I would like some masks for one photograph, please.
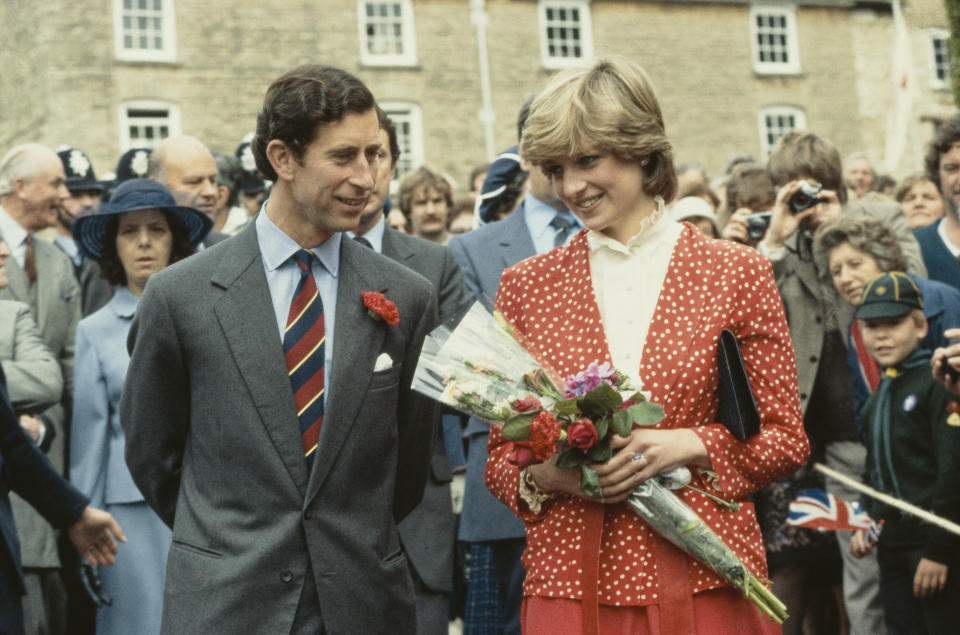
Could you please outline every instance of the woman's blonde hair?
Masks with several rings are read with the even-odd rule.
[[[667,137],[659,104],[648,76],[640,66],[621,56],[607,56],[596,61],[592,66],[572,67],[558,73],[534,100],[522,132],[520,152],[525,159],[538,166],[563,157],[575,157],[597,149],[640,163],[643,169],[643,191],[650,196],[658,195],[669,201],[673,199],[677,186],[671,145]]]

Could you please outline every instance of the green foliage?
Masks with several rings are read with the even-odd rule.
[[[577,403],[584,414],[592,420],[596,420],[602,417],[609,411],[618,409],[622,404],[622,399],[620,395],[605,382],[601,382],[599,386],[595,388],[579,399]]]
[[[598,474],[591,468],[582,464],[580,465],[581,475],[580,485],[582,491],[590,497],[600,498],[601,494]]]
[[[504,437],[512,441],[528,441],[530,438],[530,426],[532,421],[539,412],[532,412],[514,415],[506,421],[501,431]]]

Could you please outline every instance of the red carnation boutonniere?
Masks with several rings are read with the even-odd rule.
[[[377,292],[365,292],[362,292],[364,306],[367,308],[369,315],[375,319],[383,319],[387,324],[396,325],[399,323],[399,314],[395,303],[385,298],[384,294]]]

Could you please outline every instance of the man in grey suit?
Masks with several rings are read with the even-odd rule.
[[[268,88],[253,144],[259,169],[276,184],[259,216],[236,236],[151,276],[130,332],[131,359],[121,406],[128,467],[147,501],[174,531],[167,565],[163,623],[165,633],[415,633],[416,618],[412,583],[396,526],[419,502],[428,473],[433,427],[432,404],[409,389],[424,336],[437,324],[435,293],[427,279],[343,236],[355,227],[373,189],[380,143],[374,97],[358,79],[339,69],[310,65],[291,70]]]
[[[452,238],[449,246],[460,265],[467,288],[475,299],[494,301],[503,270],[528,257],[545,252],[569,240],[582,226],[555,194],[547,177],[537,169],[529,173],[529,192],[516,211],[503,220],[492,222],[479,228]],[[492,549],[497,568],[499,591],[503,607],[506,633],[520,633],[520,610],[524,574],[520,559],[525,543],[525,529],[522,521],[487,490],[483,477],[487,456],[488,423],[472,417],[467,426],[468,446],[466,481],[458,540],[471,543],[481,543]],[[497,162],[493,163],[487,178],[496,177]],[[526,107],[521,112],[518,128],[522,130]],[[507,159],[515,170],[521,166],[512,159]],[[504,154],[515,156],[515,150]]]
[[[852,383],[846,360],[846,332],[854,310],[834,292],[829,271],[814,259],[811,248],[814,232],[825,220],[841,215],[869,215],[887,224],[898,236],[911,272],[926,275],[919,249],[900,206],[892,202],[847,202],[839,153],[829,141],[811,133],[795,131],[784,134],[770,156],[768,169],[778,190],[769,228],[757,249],[770,257],[797,357],[799,391],[804,414],[804,423],[814,452],[830,466],[859,480],[865,472],[866,451],[858,435]],[[851,532],[836,532],[844,565],[843,591],[853,635],[884,632],[883,613],[879,601],[879,574],[875,557],[853,558],[848,549]],[[790,202],[801,189],[801,181],[823,187],[818,203],[804,209],[793,209]],[[771,577],[784,588],[796,588],[797,578],[809,563],[771,568]],[[856,500],[860,494],[828,479],[827,490],[849,500]]]
[[[399,526],[401,541],[411,566],[417,599],[418,634],[423,635],[446,633],[448,629],[449,601],[453,588],[455,522],[451,500],[452,469],[446,453],[442,429],[437,425],[430,471],[422,502]],[[395,126],[386,114],[378,107],[381,147],[378,174],[372,195],[356,230],[349,233],[359,242],[424,276],[431,282],[437,295],[440,322],[456,321],[469,301],[459,268],[450,250],[442,245],[400,232],[386,225],[384,210],[400,153]],[[455,430],[453,442],[460,443],[460,429]]]
[[[56,431],[56,436],[47,457],[61,473],[65,464],[64,451],[73,376],[74,335],[81,311],[81,293],[69,258],[50,242],[33,234],[54,224],[57,210],[69,194],[64,185],[65,175],[60,158],[51,150],[41,145],[29,143],[13,147],[0,161],[0,239],[4,240],[12,253],[6,262],[8,286],[0,291],[0,299],[20,301],[29,306],[45,343],[59,362],[63,374],[64,392],[60,402],[43,412],[44,417]],[[12,502],[22,550],[27,592],[24,602],[24,616],[27,630],[62,632],[65,627],[64,589],[59,577],[60,560],[53,528],[30,506],[14,495]]]

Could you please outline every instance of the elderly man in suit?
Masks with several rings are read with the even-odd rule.
[[[582,226],[555,194],[548,178],[538,170],[530,172],[528,193],[516,211],[501,222],[487,216],[488,224],[452,238],[449,246],[460,265],[466,286],[474,298],[488,301],[492,305],[503,270],[531,256],[543,253],[568,241]],[[487,490],[484,480],[484,470],[487,458],[488,423],[472,417],[467,426],[468,446],[466,482],[458,540],[490,547],[496,565],[500,598],[503,606],[506,633],[520,633],[520,611],[524,573],[520,560],[525,544],[525,530],[522,522]],[[492,164],[487,177],[507,181],[498,166],[501,161],[508,165],[508,171],[522,169],[514,147]],[[521,132],[529,110],[529,99],[520,112],[517,131]],[[483,203],[492,208],[495,204],[495,197],[481,195]]]
[[[236,236],[151,276],[129,334],[132,352],[120,413],[127,440],[126,463],[147,501],[173,530],[164,597],[163,632],[350,633],[415,633],[416,621],[413,587],[396,526],[420,501],[428,472],[434,421],[433,404],[409,390],[424,336],[438,323],[435,293],[427,279],[343,236],[342,232],[355,229],[374,187],[380,141],[374,97],[358,78],[334,68],[308,64],[285,74],[268,87],[254,142],[257,165],[276,185],[259,216]]]
[[[453,588],[455,533],[455,520],[451,504],[452,469],[447,455],[441,428],[437,426],[430,472],[422,502],[399,526],[401,541],[411,566],[417,598],[418,634],[423,635],[446,633],[448,628],[449,601]],[[378,106],[381,151],[376,184],[356,230],[348,233],[358,242],[402,264],[430,280],[437,294],[440,322],[446,323],[459,317],[469,301],[456,260],[448,248],[398,231],[385,225],[384,209],[400,152],[395,125]],[[455,443],[460,443],[460,428],[450,431]]]
[[[219,174],[215,157],[207,147],[197,138],[187,135],[166,138],[155,146],[149,155],[147,173],[147,177],[163,183],[174,195],[180,205],[198,209],[216,222],[216,208],[219,195]],[[202,249],[226,239],[230,235],[217,231],[211,231],[197,249]]]
[[[0,299],[15,300],[28,304],[45,343],[60,363],[65,387],[62,400],[42,413],[56,431],[56,437],[47,456],[58,470],[64,470],[69,403],[72,393],[74,334],[81,312],[81,293],[69,258],[51,243],[33,234],[54,224],[59,207],[69,194],[64,184],[65,176],[60,158],[52,150],[37,144],[30,143],[13,147],[0,161],[0,236],[13,253],[6,263],[8,286],[0,291]],[[23,539],[21,546],[28,596],[23,604],[27,630],[48,629],[59,632],[65,628],[64,590],[59,575],[60,561],[54,531],[48,523],[18,496],[11,498],[19,532]]]

